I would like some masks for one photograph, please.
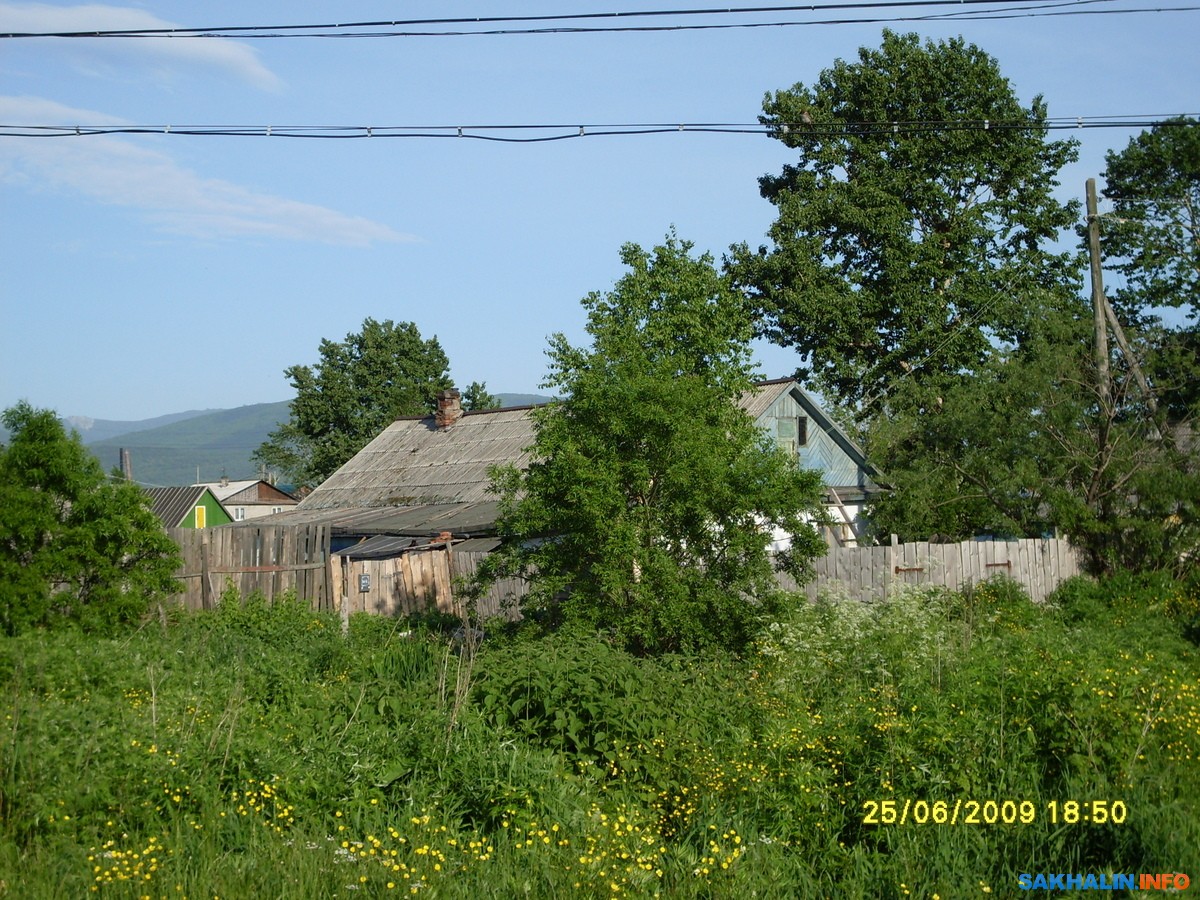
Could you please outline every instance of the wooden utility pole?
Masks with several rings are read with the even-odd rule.
[[[1106,301],[1104,296],[1100,252],[1099,218],[1097,209],[1096,184],[1094,177],[1086,181],[1086,197],[1088,240],[1094,313],[1094,355],[1097,374],[1097,384],[1103,415],[1107,415],[1111,408],[1111,396],[1107,331]]]
[[[133,480],[132,472],[131,455],[129,450],[124,448],[120,448],[119,453],[119,458],[121,470],[124,477],[128,482]]]
[[[1095,179],[1088,179],[1086,184],[1087,196],[1088,243],[1090,259],[1096,334],[1095,347],[1097,372],[1102,402],[1107,405],[1110,399],[1110,384],[1108,372],[1108,357],[1107,326],[1111,325],[1115,338],[1143,393],[1152,416],[1156,416],[1158,411],[1156,399],[1116,316],[1104,293],[1102,279],[1099,225],[1095,184]]]

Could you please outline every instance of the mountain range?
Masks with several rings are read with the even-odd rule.
[[[120,466],[120,449],[129,451],[134,480],[146,486],[188,485],[200,481],[215,481],[224,476],[234,480],[257,478],[261,474],[251,455],[278,425],[289,418],[289,400],[220,410],[193,410],[137,421],[116,421],[73,416],[61,419],[66,427],[77,432],[89,450],[96,456],[107,471]],[[504,408],[547,402],[550,398],[541,394],[497,394]]]

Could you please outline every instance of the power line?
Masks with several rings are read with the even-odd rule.
[[[1023,120],[1007,121],[978,120],[872,122],[850,123],[742,123],[510,124],[354,126],[344,125],[58,125],[0,124],[0,137],[41,138],[86,137],[105,135],[156,135],[206,137],[262,137],[313,139],[465,139],[511,143],[539,143],[591,137],[635,136],[675,133],[807,137],[814,138],[879,137],[948,132],[1061,131],[1110,128],[1195,127],[1195,123],[1186,120],[1196,113],[1162,115],[1059,117],[1038,121]]]
[[[1192,6],[1097,10],[1084,10],[1079,7],[1113,2],[1117,0],[1068,0],[1054,3],[1018,1],[1015,5],[989,10],[959,12],[944,16],[836,19],[800,21],[728,22],[693,24],[593,26],[555,26],[482,29],[478,26],[510,23],[557,22],[700,16],[721,17],[776,13],[946,7],[995,6],[997,0],[864,0],[848,3],[818,3],[802,5],[602,12],[591,13],[380,20],[344,23],[214,26],[43,32],[1,32],[0,38],[217,38],[259,39],[289,37],[401,37],[679,31],[845,24],[869,24],[936,19],[984,18],[989,19],[1047,15],[1036,10],[1061,9],[1056,15],[1197,11],[1200,7]],[[440,25],[471,25],[474,30],[395,30]]]
[[[845,9],[896,8],[920,6],[991,4],[997,0],[870,0],[870,2],[832,3],[799,5],[598,12],[566,14],[423,18],[367,21],[342,23],[181,27],[54,32],[20,32],[0,33],[1,38],[49,37],[72,38],[170,36],[175,37],[204,37],[233,34],[243,37],[252,37],[261,32],[286,32],[317,31],[343,34],[353,30],[442,25],[476,25],[530,22],[573,21],[700,16],[721,16]],[[1112,0],[1081,0],[1081,2],[1112,2]]]

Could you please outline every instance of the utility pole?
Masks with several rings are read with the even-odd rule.
[[[125,480],[129,481],[133,480],[132,472],[131,457],[130,451],[125,448],[119,448],[119,454],[120,466]]]
[[[1106,302],[1103,289],[1100,250],[1099,219],[1097,208],[1096,185],[1094,177],[1086,180],[1086,197],[1088,240],[1094,313],[1094,354],[1097,376],[1097,384],[1103,416],[1107,416],[1111,409],[1111,397],[1107,332]]]
[[[1107,325],[1111,324],[1115,338],[1133,373],[1145,397],[1152,416],[1157,416],[1158,406],[1153,392],[1144,374],[1116,316],[1104,293],[1102,279],[1099,225],[1095,183],[1095,179],[1088,179],[1086,184],[1087,205],[1088,238],[1095,321],[1095,354],[1101,401],[1106,407],[1110,401],[1110,383],[1108,371]]]

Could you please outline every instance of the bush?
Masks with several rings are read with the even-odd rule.
[[[1063,582],[1050,596],[1049,602],[1061,609],[1068,622],[1125,622],[1143,617],[1164,619],[1173,623],[1186,638],[1194,643],[1200,643],[1200,570],[1193,570],[1182,579],[1163,571],[1136,572],[1122,571],[1100,581],[1083,576],[1076,576]]]
[[[679,712],[662,692],[669,678],[653,664],[641,664],[632,656],[593,637],[563,631],[552,637],[520,643],[511,648],[485,655],[482,676],[473,694],[484,716],[500,730],[516,732],[532,744],[556,751],[585,764],[613,762],[621,745],[649,740],[677,724]]]

